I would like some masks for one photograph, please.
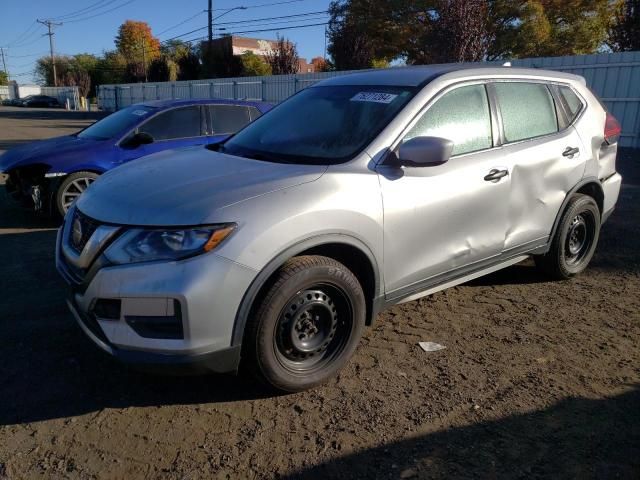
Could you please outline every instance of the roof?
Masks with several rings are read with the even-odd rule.
[[[578,76],[549,70],[496,66],[496,64],[466,63],[456,64],[439,64],[420,66],[397,67],[382,69],[369,70],[330,78],[316,84],[321,86],[334,85],[375,85],[398,86],[416,87],[425,85],[436,78],[449,73],[465,71],[469,76],[478,75],[503,75],[507,74],[516,76],[539,77],[552,77],[560,79],[577,80]]]
[[[256,107],[263,113],[272,108],[271,104],[265,102],[241,100],[236,100],[213,98],[203,98],[201,99],[170,99],[150,101],[141,102],[140,104],[143,105],[162,109],[171,107],[193,105],[210,104],[243,105]]]

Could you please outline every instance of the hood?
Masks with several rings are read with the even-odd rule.
[[[152,226],[194,225],[219,222],[216,212],[226,206],[275,191],[316,180],[326,171],[327,166],[283,164],[248,159],[210,151],[203,147],[191,147],[185,149],[165,151],[145,157],[109,171],[92,184],[78,200],[77,207],[85,214],[102,222],[129,225]]]
[[[0,156],[0,172],[6,172],[11,169],[16,167],[44,163],[52,166],[54,170],[56,166],[56,158],[64,155],[67,159],[69,154],[84,151],[86,148],[95,146],[98,140],[86,139],[80,138],[76,136],[62,136],[30,143],[12,148]]]

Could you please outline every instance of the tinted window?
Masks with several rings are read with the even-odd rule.
[[[565,109],[569,118],[570,124],[577,117],[581,110],[583,106],[582,102],[579,98],[573,91],[571,88],[564,86],[560,86],[558,90],[560,94],[561,98],[564,103]]]
[[[134,105],[113,113],[101,120],[93,124],[78,134],[79,138],[89,138],[102,140],[112,138],[118,135],[122,135],[156,110],[155,108],[137,105]]]
[[[249,109],[251,120],[252,121],[256,119],[262,115],[262,113],[255,107],[249,107]]]
[[[212,132],[214,135],[219,134],[231,134],[236,132],[245,126],[250,122],[249,111],[246,106],[226,105],[211,105],[209,109],[211,117]]]
[[[183,138],[196,137],[201,135],[201,129],[200,106],[190,106],[173,109],[159,114],[141,126],[139,130],[150,134],[156,141]]]
[[[278,105],[265,116],[260,117],[223,145],[223,151],[231,154],[270,161],[297,163],[333,164],[346,161],[364,149],[397,114],[413,95],[415,90],[405,87],[373,86],[316,86],[307,88]]]
[[[461,154],[488,148],[492,146],[491,122],[488,99],[484,85],[472,85],[458,88],[447,93],[434,103],[423,115],[404,139],[405,141],[411,138],[419,136],[432,136],[446,138],[454,142],[453,155]]]
[[[505,138],[505,142],[513,142],[557,132],[558,126],[554,102],[550,93],[545,85],[528,83],[512,82],[494,83],[502,117]]]

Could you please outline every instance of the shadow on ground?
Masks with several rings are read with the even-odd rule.
[[[480,421],[471,425],[425,435],[353,454],[299,471],[287,478],[291,479],[366,478],[560,478],[640,479],[640,391],[637,386],[620,395],[600,400],[568,398],[546,409],[512,416],[494,421]]]

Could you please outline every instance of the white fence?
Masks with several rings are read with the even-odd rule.
[[[2,100],[9,99],[9,87],[5,85],[4,86],[0,86],[0,101]]]
[[[280,102],[298,91],[324,78],[352,73],[353,71],[255,77],[244,77],[176,82],[146,83],[115,85],[103,85],[98,88],[98,102],[101,109],[113,111],[135,103],[157,99],[216,98],[258,100],[274,103]],[[640,148],[640,52],[622,52],[607,54],[519,59],[511,60],[512,66],[519,66],[548,69],[572,73],[584,76],[592,89],[604,102],[609,110],[620,120],[623,130],[620,145]]]

